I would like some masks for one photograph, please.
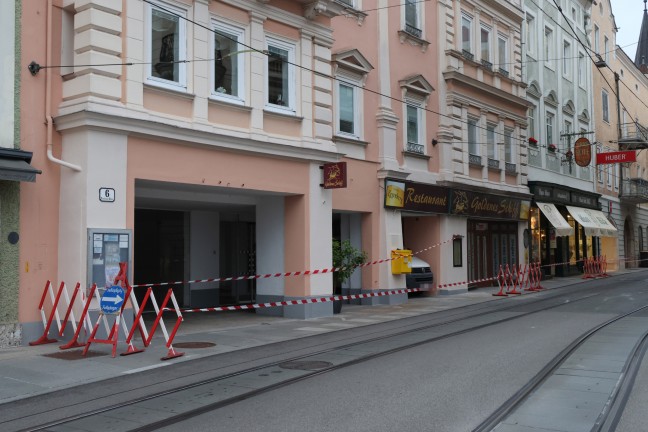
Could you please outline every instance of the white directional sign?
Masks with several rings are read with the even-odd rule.
[[[120,311],[124,301],[125,293],[123,289],[119,286],[115,285],[106,289],[101,298],[100,307],[102,312],[108,314],[116,314]]]

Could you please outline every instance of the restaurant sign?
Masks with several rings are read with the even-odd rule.
[[[335,163],[328,163],[323,165],[323,184],[321,185],[324,189],[343,188],[347,188],[347,171],[346,162],[339,162]]]
[[[448,213],[449,193],[449,189],[442,187],[432,185],[387,179],[385,183],[385,207],[390,208],[399,208],[403,210],[432,213]]]
[[[525,220],[528,216],[530,202],[511,197],[473,192],[469,191],[455,190],[445,187],[399,180],[387,179],[385,183],[385,207],[410,211],[430,213],[452,214],[462,216],[514,220]]]
[[[519,220],[527,218],[530,204],[529,201],[523,201],[519,199],[510,197],[472,192],[468,191],[454,190],[452,193],[451,208],[450,213],[456,215],[488,218],[497,219],[510,219]]]

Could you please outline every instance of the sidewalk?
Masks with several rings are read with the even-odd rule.
[[[399,305],[363,306],[344,304],[341,313],[330,317],[307,320],[298,320],[257,315],[252,311],[186,313],[173,345],[177,352],[185,352],[184,356],[166,361],[160,359],[168,353],[159,330],[150,346],[142,353],[126,356],[120,356],[127,348],[124,343],[119,343],[116,358],[111,357],[111,345],[93,344],[86,357],[81,356],[82,349],[60,350],[63,341],[45,345],[0,349],[0,404],[53,391],[98,381],[113,377],[166,366],[176,363],[227,352],[349,328],[363,326],[490,301],[500,301],[504,298],[491,295],[499,289],[493,287],[469,291],[461,294],[410,298],[407,303]],[[581,276],[566,278],[555,278],[541,282],[545,290],[586,282]],[[613,277],[645,269],[633,269],[613,273]],[[140,341],[134,345],[142,349]]]

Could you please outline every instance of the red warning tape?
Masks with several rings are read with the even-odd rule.
[[[192,283],[217,282],[236,281],[258,279],[264,279],[278,277],[301,276],[331,273],[346,269],[347,267],[330,268],[292,272],[257,275],[251,275],[231,277],[205,279],[157,283],[139,284],[132,285],[133,288],[140,287],[153,287],[173,285]],[[386,258],[365,263],[357,266],[352,266],[355,268],[365,267],[391,261],[399,258]],[[454,237],[453,238],[431,246],[416,252],[412,255],[416,255],[420,253],[442,245],[453,241]]]
[[[387,296],[397,294],[403,294],[413,292],[421,292],[426,290],[419,288],[413,288],[411,289],[403,289],[393,290],[375,293],[344,295],[325,297],[295,300],[245,305],[238,305],[218,307],[202,308],[195,308],[181,309],[181,312],[205,312],[228,311],[265,308],[270,307],[305,304],[331,302],[329,301],[339,300],[360,299],[365,298]],[[168,308],[164,310],[174,310]]]

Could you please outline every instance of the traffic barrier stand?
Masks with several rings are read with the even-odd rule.
[[[183,319],[172,288],[169,288],[160,307],[158,304],[155,296],[151,291],[150,287],[143,302],[142,301],[141,309],[145,308],[145,300],[150,299],[156,315],[146,342],[147,347],[150,344],[156,329],[159,325],[163,333],[168,351],[167,355],[161,358],[161,360],[167,360],[183,356],[184,353],[175,351],[172,345],[172,342]],[[166,306],[171,299],[174,308],[173,309],[177,315],[177,319],[171,334],[168,333],[163,318],[163,313],[170,310]]]
[[[500,288],[498,292],[491,295],[496,296],[507,296],[507,295],[504,290],[505,286],[508,290],[508,286],[506,281],[506,277],[504,276],[502,264],[501,266],[500,264],[498,273],[496,277],[497,282]]]
[[[61,350],[72,348],[81,347],[85,345],[78,342],[79,337],[81,329],[85,327],[89,334],[92,330],[92,324],[88,315],[88,310],[96,291],[96,284],[93,284],[91,288],[88,296],[86,299],[79,322],[79,324],[75,327],[75,331],[71,341],[59,347]],[[73,296],[72,304],[75,297],[73,294]],[[76,284],[78,288],[81,284]]]
[[[55,296],[51,282],[48,280],[45,285],[39,305],[39,309],[44,327],[44,332],[42,336],[35,341],[29,342],[29,346],[33,346],[57,342],[57,339],[53,339],[48,337],[54,318],[56,319],[59,330],[61,327],[61,322],[58,310],[58,306],[62,293],[65,288],[65,284],[62,280]],[[48,292],[52,303],[52,307],[48,318],[46,317],[45,308],[45,303]]]
[[[114,358],[116,354],[120,324],[121,324],[123,312],[126,302],[124,301],[118,312],[115,316],[115,319],[106,339],[99,339],[95,337],[101,320],[103,319],[106,324],[107,322],[104,311],[100,309],[99,316],[95,324],[82,353],[85,357],[92,343],[100,343],[112,345],[112,357]],[[130,294],[130,290],[126,294],[124,298],[125,299],[129,298]]]
[[[594,267],[594,262],[592,257],[589,257],[584,259],[584,264],[583,266],[584,270],[584,274],[582,278],[585,279],[595,278],[596,277]]]
[[[543,288],[539,288],[539,271],[537,267],[537,263],[529,263],[529,269],[528,278],[529,284],[528,291],[535,292],[540,290]]]
[[[135,329],[139,329],[144,346],[147,347],[148,345],[147,341],[148,337],[142,316],[143,308],[140,309],[133,289],[130,285],[127,278],[127,262],[119,262],[120,269],[118,274],[114,280],[114,284],[119,284],[127,293],[124,299],[124,303],[122,307],[122,312],[126,304],[127,300],[130,300],[136,315],[131,330],[129,331],[125,320],[121,320],[122,327],[126,337],[126,343],[128,347],[126,352],[120,354],[120,356],[124,356],[139,353],[145,350],[134,347],[132,340]]]
[[[599,256],[600,262],[600,276],[603,277],[609,277],[609,275],[607,272],[607,259],[605,255],[601,256]]]
[[[518,289],[518,282],[519,276],[516,263],[513,265],[511,269],[509,269],[509,265],[507,264],[506,266],[507,272],[509,275],[510,285],[512,289],[506,292],[507,294],[520,295],[521,293]]]
[[[94,326],[90,336],[83,351],[82,355],[85,356],[92,343],[100,343],[112,345],[112,357],[114,358],[116,354],[120,328],[122,328],[126,336],[129,336],[128,328],[123,319],[123,313],[127,302],[131,297],[133,289],[127,282],[126,273],[126,263],[120,263],[120,271],[114,280],[114,284],[118,284],[124,295],[121,306],[115,315],[115,319],[111,327],[108,326],[106,315],[103,304],[100,309],[99,316]],[[106,339],[99,339],[95,337],[100,323],[103,319],[108,335]],[[128,350],[126,354],[132,354],[144,351],[138,349],[132,344],[132,340],[128,340]],[[100,306],[103,299],[99,299]],[[135,327],[139,322],[134,322]],[[125,289],[122,285],[126,285]]]

